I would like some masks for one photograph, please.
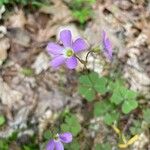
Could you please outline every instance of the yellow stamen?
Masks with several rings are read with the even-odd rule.
[[[68,49],[66,53],[67,57],[69,57],[73,56],[73,52],[72,49]]]

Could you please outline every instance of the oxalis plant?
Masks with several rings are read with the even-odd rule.
[[[79,78],[78,83],[78,91],[83,97],[86,100],[90,103],[90,102],[94,103],[93,112],[94,117],[102,117],[105,124],[111,126],[114,130],[118,136],[119,144],[117,145],[121,148],[126,148],[138,139],[138,135],[136,135],[130,139],[128,141],[122,132],[116,126],[119,121],[120,116],[129,114],[132,111],[138,107],[138,102],[136,101],[137,93],[131,90],[124,86],[124,84],[120,82],[116,79],[112,80],[109,75],[103,76],[97,73],[92,70],[89,70],[87,66],[88,62],[89,55],[93,53],[97,55],[104,54],[106,58],[110,64],[113,60],[112,50],[112,46],[110,41],[105,31],[102,32],[102,42],[97,46],[89,46],[87,42],[82,38],[77,38],[74,42],[72,39],[72,35],[70,30],[62,30],[60,33],[60,44],[50,42],[47,46],[47,50],[48,54],[52,57],[50,64],[52,68],[57,69],[64,64],[68,69],[75,69],[80,62],[83,66],[83,70]],[[54,138],[49,141],[46,147],[47,150],[63,150],[64,148],[63,143],[68,143],[72,142],[73,136],[73,129],[71,130],[65,123],[62,128],[62,130],[64,126],[67,132],[62,133],[58,133],[52,137]],[[87,51],[87,53],[84,60],[79,57],[78,53],[84,52],[82,51]],[[73,122],[72,127],[75,121],[67,121],[68,123]],[[80,128],[80,125],[77,126]],[[103,53],[100,52],[103,51]]]

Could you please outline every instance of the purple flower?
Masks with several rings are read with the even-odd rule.
[[[102,34],[102,42],[105,56],[110,60],[112,60],[112,46],[110,41],[108,37],[107,36],[105,31],[103,31]]]
[[[47,145],[46,150],[64,150],[64,145],[63,147],[62,141],[64,143],[68,143],[72,142],[72,134],[69,132],[65,132],[67,133],[57,134],[55,139],[50,140]]]
[[[61,46],[55,43],[48,43],[47,48],[48,53],[53,57],[53,59],[50,63],[53,68],[58,68],[60,65],[65,64],[69,69],[73,69],[76,68],[77,64],[77,57],[76,59],[75,54],[87,49],[87,43],[81,38],[76,39],[73,43],[72,38],[72,36],[70,30],[64,30],[60,32],[60,41],[62,42],[63,46]]]

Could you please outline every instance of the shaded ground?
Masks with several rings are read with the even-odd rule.
[[[99,43],[102,30],[106,30],[113,44],[114,50],[114,60],[111,65],[110,69],[121,74],[126,80],[130,88],[134,90],[139,91],[142,96],[139,99],[139,103],[150,108],[150,44],[149,40],[150,36],[150,29],[149,25],[150,17],[150,5],[148,1],[112,0],[97,0],[97,2],[92,5],[92,15],[88,17],[84,25],[72,16],[72,12],[70,6],[71,1],[64,0],[53,0],[49,6],[43,6],[37,9],[26,7],[17,6],[11,7],[11,11],[7,10],[10,6],[6,7],[6,11],[1,17],[0,37],[0,113],[6,117],[7,122],[0,130],[0,137],[5,138],[15,131],[19,131],[23,137],[25,131],[29,131],[28,136],[36,133],[39,141],[42,141],[42,136],[45,129],[56,121],[59,114],[66,107],[76,114],[83,125],[83,129],[78,138],[83,140],[81,144],[81,149],[92,149],[96,143],[103,143],[106,137],[110,143],[116,144],[116,138],[112,132],[114,132],[104,125],[101,119],[94,119],[90,113],[91,107],[77,92],[77,84],[76,80],[80,71],[82,66],[79,65],[78,72],[65,70],[64,67],[56,71],[49,67],[49,61],[50,59],[45,50],[48,41],[57,39],[58,37],[59,30],[63,28],[68,28],[73,31],[74,36],[82,35],[84,37],[89,41],[89,44]],[[104,74],[107,70],[101,66],[101,69],[98,65],[102,66],[101,61],[97,61],[96,62],[92,55],[90,59],[89,68],[95,65],[95,71]],[[143,144],[135,144],[131,149],[149,150],[150,146],[148,144],[149,134],[142,132],[146,142],[141,146]],[[91,129],[86,127],[86,120],[91,121],[98,129]],[[9,149],[15,150],[20,149],[17,143],[22,143],[19,141],[12,143]],[[140,115],[137,110],[133,116]],[[132,117],[129,115],[128,119]]]

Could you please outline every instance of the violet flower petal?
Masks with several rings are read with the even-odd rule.
[[[62,143],[60,142],[62,141],[58,141],[56,142],[55,143],[55,149],[58,150],[64,150],[64,147]]]
[[[107,57],[111,60],[112,58],[112,47],[111,43],[109,39],[106,35],[106,33],[104,30],[102,34],[103,45],[104,49],[104,53],[106,56]]]
[[[72,142],[72,138],[73,138],[71,133],[70,132],[66,132],[66,133],[59,134],[59,137],[61,141],[65,143],[69,143]]]
[[[55,57],[50,63],[50,64],[53,68],[57,68],[65,62],[65,57],[62,55]]]
[[[54,150],[55,146],[55,144],[54,140],[50,140],[47,145],[46,148],[46,150]]]
[[[64,47],[63,49],[63,47],[57,44],[53,43],[48,43],[47,48],[46,48],[49,54],[52,55],[50,54],[57,55],[64,53],[63,52]]]
[[[87,47],[88,47],[86,42],[84,42],[86,41],[81,38],[77,38],[79,39],[75,40],[75,42],[74,42],[72,47],[74,51],[74,52],[78,53],[79,52],[87,49]]]
[[[106,54],[111,61],[112,57],[112,48],[111,43],[109,39],[106,39],[105,44],[106,42],[106,46],[105,46],[107,50],[106,53]],[[108,51],[108,52],[107,53],[107,51]]]
[[[76,57],[73,56],[71,57],[66,60],[66,64],[69,69],[75,69],[77,65],[77,61]]]
[[[69,30],[64,30],[60,32],[60,39],[62,42],[65,48],[66,47],[71,47],[72,45],[72,38],[71,31]]]

